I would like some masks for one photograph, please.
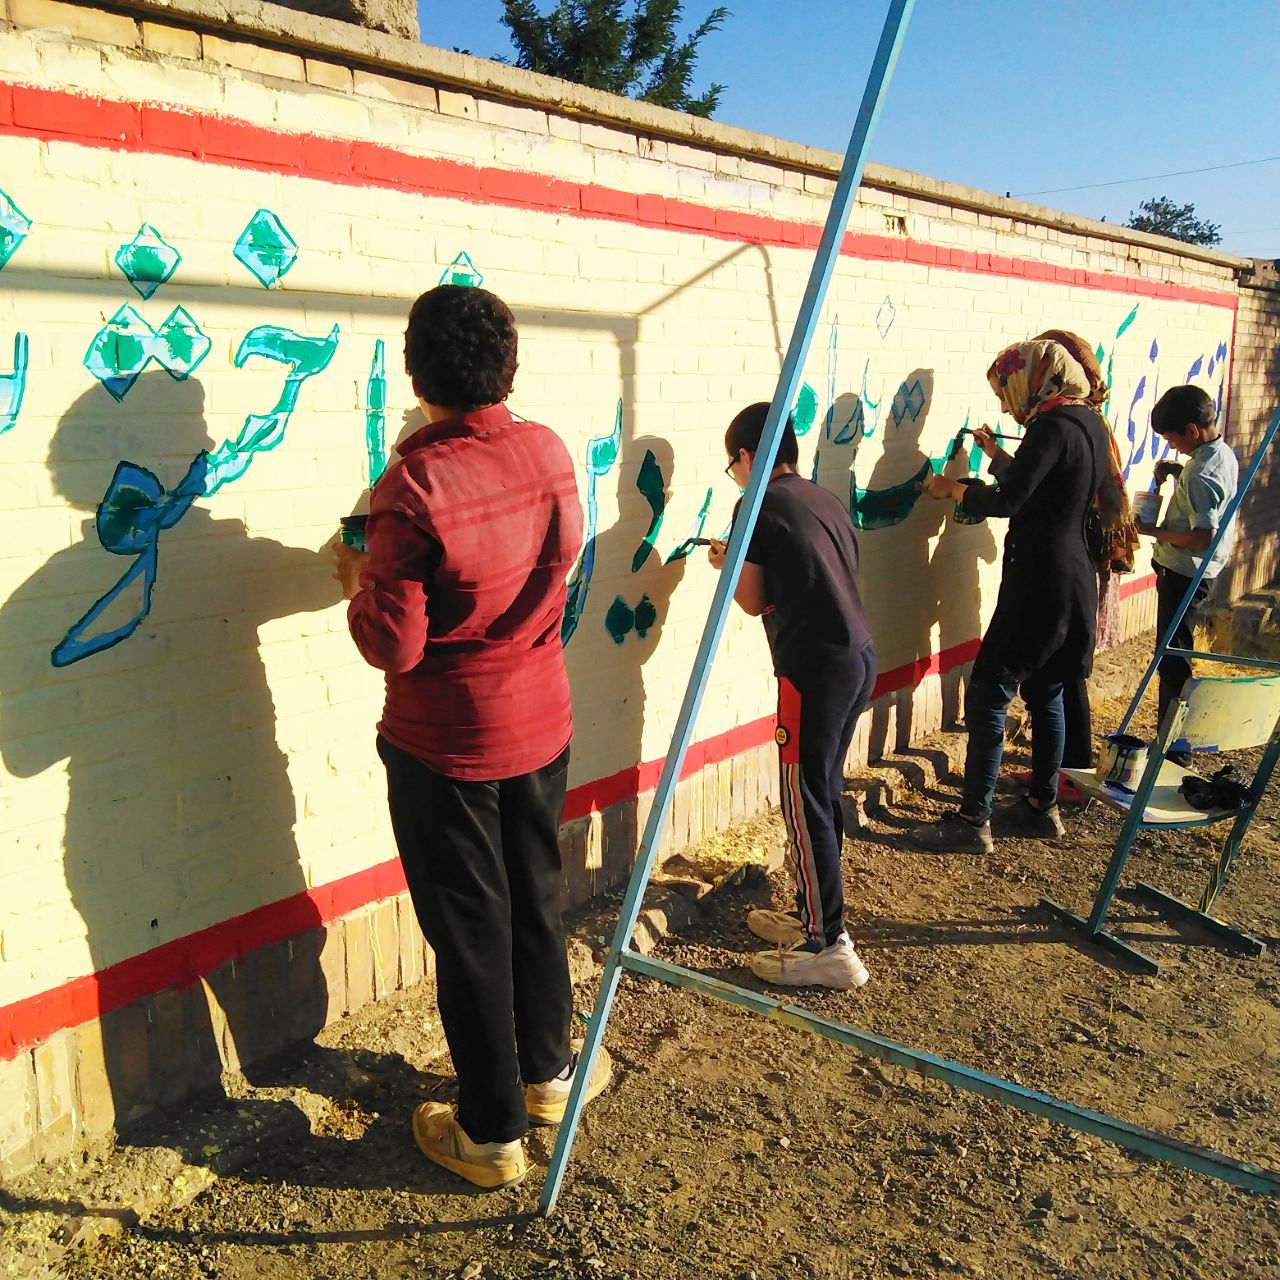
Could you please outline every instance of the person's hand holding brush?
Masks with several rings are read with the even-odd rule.
[[[997,441],[997,436],[993,429],[984,424],[979,427],[971,430],[974,441],[982,452],[989,458],[993,458],[1003,450]]]

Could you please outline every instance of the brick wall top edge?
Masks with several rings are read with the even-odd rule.
[[[781,166],[834,176],[841,170],[842,154],[745,130],[501,64],[257,0],[116,0],[115,9],[164,18],[175,24],[231,33],[294,51],[319,54],[381,72],[404,75],[546,110],[573,119],[586,119],[640,133],[683,141],[694,146],[771,161]],[[926,197],[941,204],[984,212],[1210,263],[1237,272],[1253,270],[1254,262],[1213,249],[1194,246],[888,166],[868,164],[863,178],[867,186]]]
[[[1240,282],[1242,287],[1276,292],[1280,292],[1280,260],[1254,259],[1251,265],[1241,277]]]

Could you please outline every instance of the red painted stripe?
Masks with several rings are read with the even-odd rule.
[[[380,144],[283,132],[219,116],[83,96],[29,85],[0,83],[0,133],[95,147],[200,160],[212,164],[297,176],[335,184],[384,189],[626,223],[635,226],[687,232],[747,244],[816,248],[823,230],[819,224],[783,220],[650,194],[637,194],[530,173],[470,166],[457,161],[410,154]],[[841,255],[860,259],[899,261],[982,275],[1019,278],[1066,286],[1237,309],[1235,293],[1165,283],[995,254],[973,252],[897,237],[850,231],[842,242]]]
[[[258,949],[328,923],[373,902],[396,895],[406,888],[403,871],[398,859],[366,869],[320,888],[266,905],[171,942],[0,1010],[0,1059],[12,1058],[20,1049],[43,1041],[56,1031],[81,1024],[166,988],[187,986],[222,965]]]
[[[574,820],[653,790],[657,784],[665,762],[664,758],[630,767],[609,777],[595,780],[572,789],[567,793],[563,821]],[[690,746],[681,771],[682,779],[771,740],[776,722],[774,716],[768,716]]]
[[[980,646],[980,639],[976,639],[879,674],[872,695],[873,699],[907,688],[916,688],[926,676],[946,673],[958,666],[973,661]]]
[[[1119,599],[1124,600],[1153,588],[1156,584],[1156,575],[1152,573],[1141,577],[1122,581],[1119,587]]]

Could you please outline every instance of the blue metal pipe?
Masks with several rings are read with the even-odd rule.
[[[1196,659],[1226,665],[1237,665],[1255,667],[1280,673],[1280,661],[1231,654],[1215,653],[1172,647],[1163,650],[1166,657],[1170,655],[1191,659]]]
[[[867,151],[905,35],[915,0],[891,0],[827,219],[733,531],[720,576],[631,877],[541,1197],[540,1212],[548,1215],[556,1205],[581,1112],[585,1090],[607,1024],[619,977],[618,958],[632,936],[715,655],[791,404],[795,399],[802,372],[861,179]]]
[[[995,1100],[1129,1149],[1251,1190],[1274,1195],[1280,1194],[1280,1174],[1068,1102],[1040,1092],[817,1015],[795,1005],[783,1004],[758,992],[740,988],[701,973],[627,950],[619,959],[627,970],[667,982],[754,1012],[783,1025],[806,1031],[854,1048],[873,1057],[912,1070],[965,1091]]]

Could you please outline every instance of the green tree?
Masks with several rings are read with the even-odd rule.
[[[1131,228],[1177,239],[1189,243],[1206,246],[1215,246],[1221,242],[1220,225],[1196,218],[1194,204],[1179,205],[1166,196],[1162,196],[1142,201],[1137,212],[1131,212],[1126,225]]]
[[[682,42],[677,34],[683,11],[681,0],[560,0],[548,15],[543,16],[534,0],[503,0],[502,20],[517,50],[515,66],[707,118],[716,110],[724,85],[714,84],[697,96],[690,87],[700,42],[722,24],[731,11],[720,5]]]

